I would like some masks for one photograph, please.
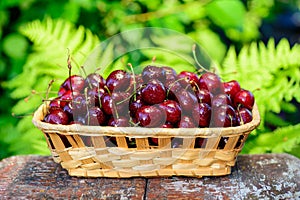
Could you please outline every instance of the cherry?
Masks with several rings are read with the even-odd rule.
[[[119,127],[129,127],[129,121],[127,117],[124,117],[122,116],[118,118],[111,117],[108,122],[108,126]]]
[[[98,107],[94,106],[94,107],[89,108],[88,113],[86,115],[85,120],[87,124],[88,125],[95,126],[104,125],[106,122],[106,116],[102,110]]]
[[[101,96],[101,102],[102,108],[105,113],[109,115],[123,116],[127,114],[128,114],[129,108],[129,100],[130,94],[126,92],[115,92],[111,94],[111,95],[107,93]]]
[[[60,98],[60,102],[62,109],[67,103],[72,101],[73,97],[78,96],[76,95],[81,94],[77,91],[73,91],[73,94],[71,90],[69,90],[65,92]]]
[[[230,98],[227,94],[223,93],[222,94],[218,94],[214,96],[213,96],[211,104],[212,107],[218,107],[222,105],[232,105],[231,99]]]
[[[56,97],[56,98],[50,101],[49,106],[49,111],[60,108],[63,108],[61,106],[61,102],[60,97]]]
[[[175,101],[171,100],[167,100],[159,104],[159,107],[166,112],[166,117],[167,115],[166,121],[172,123],[176,123],[180,120],[181,116],[181,108],[179,104]]]
[[[182,111],[184,114],[185,115],[191,115],[191,108],[193,108],[198,102],[197,98],[194,93],[191,92],[183,89],[181,90],[180,90],[176,96],[177,100],[178,98],[178,103],[179,103],[182,109]]]
[[[162,68],[150,65],[149,65],[145,67],[142,72],[142,78],[144,82],[144,83],[148,83],[151,79],[156,79],[162,82],[164,82],[166,79],[166,71]]]
[[[204,89],[199,89],[201,90],[196,90],[195,93],[199,103],[205,103],[209,105],[211,105],[211,100],[213,97],[213,96],[208,90]]]
[[[251,111],[246,108],[242,107],[244,108],[238,108],[240,109],[236,110],[237,121],[237,125],[241,125],[251,122],[253,118]]]
[[[98,87],[91,87],[93,88],[88,88],[87,95],[89,97],[90,103],[91,105],[100,106],[100,100],[102,95],[106,93],[106,90],[104,88]]]
[[[131,75],[125,71],[123,70],[116,70],[112,72],[111,72],[107,78],[106,81],[106,85],[110,92],[117,91],[126,91],[130,85],[131,81]]]
[[[211,72],[207,72],[203,74],[202,74],[199,79],[199,85],[200,89],[204,89],[209,90],[212,94],[216,94],[222,92],[223,88],[223,85],[220,78],[217,74]]]
[[[144,88],[142,88],[141,92],[142,100],[147,103],[153,105],[153,104],[157,104],[163,102],[166,98],[166,90],[164,86],[160,81],[156,79],[151,79]]]
[[[153,106],[146,105],[144,106],[143,106],[137,110],[136,115],[137,122],[138,122],[140,126],[145,127],[159,127],[166,123],[166,116],[165,112],[161,110],[158,106],[152,105]]]
[[[223,84],[224,88],[224,92],[230,96],[231,98],[235,98],[233,97],[237,94],[236,93],[240,91],[241,89],[239,82],[235,80],[232,80],[228,82],[224,82]]]
[[[71,86],[72,86],[72,90],[75,91],[80,91],[84,88],[85,82],[84,78],[82,76],[78,75],[73,75],[69,77],[63,82],[64,83],[60,86],[66,89],[67,90],[71,90]]]
[[[227,127],[236,126],[237,124],[237,120],[235,111],[233,107],[229,105],[220,105],[219,107],[215,107],[213,111],[213,125],[216,127]]]
[[[168,66],[162,66],[164,67],[160,67],[165,71],[166,75],[166,79],[168,79],[169,76],[169,78],[172,77],[176,77],[177,75],[176,71],[172,68]]]
[[[185,116],[181,117],[181,120],[177,123],[177,127],[180,128],[194,128],[198,126],[195,124],[193,119],[189,116]]]
[[[141,107],[144,105],[145,105],[143,101],[140,99],[136,99],[138,100],[132,100],[130,103],[129,107],[130,115],[131,117],[135,117],[136,115],[136,111]]]
[[[72,102],[73,109],[73,113],[74,115],[78,115],[83,116],[87,111],[87,107],[89,106],[88,101],[90,100],[86,100],[85,96],[82,94],[78,94],[80,95],[75,96]]]
[[[211,107],[206,103],[201,103],[197,105],[199,106],[195,106],[192,112],[193,117],[194,121],[198,124],[199,127],[209,127],[211,118]]]
[[[67,125],[69,123],[69,119],[68,114],[61,109],[62,108],[56,108],[58,109],[51,110],[50,113],[47,114],[44,119],[45,122],[53,124],[58,124]]]
[[[241,105],[245,107],[250,110],[252,110],[254,103],[254,97],[252,93],[248,90],[245,90],[243,89],[237,93],[234,97],[234,104],[237,108],[240,104]]]
[[[100,74],[96,73],[92,73],[88,75],[85,79],[85,89],[86,87],[90,88],[94,87],[99,88],[104,88],[105,84],[106,86],[106,81]]]
[[[180,82],[183,86],[184,87],[188,86],[186,85],[191,85],[193,87],[198,87],[199,85],[199,80],[198,75],[192,72],[184,71],[183,71],[179,73],[177,77],[180,81]]]
[[[61,96],[68,90],[62,87],[60,87],[58,92],[58,96]]]

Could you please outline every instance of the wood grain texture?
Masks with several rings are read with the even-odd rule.
[[[217,177],[205,177],[201,178],[181,177],[157,178],[124,178],[120,179],[108,178],[78,178],[69,176],[66,170],[62,169],[60,165],[54,162],[51,157],[45,156],[17,156],[4,159],[0,163],[0,199],[206,199],[300,199],[300,160],[288,154],[265,154],[263,155],[240,155],[230,175]]]

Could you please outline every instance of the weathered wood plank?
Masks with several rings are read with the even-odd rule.
[[[300,160],[292,156],[285,154],[266,154],[262,155],[242,155],[238,157],[236,166],[233,169],[231,174],[227,176],[215,177],[203,177],[202,179],[181,177],[163,178],[154,178],[148,180],[146,197],[149,199],[200,199],[278,199],[300,199]]]
[[[16,156],[5,159],[0,162],[0,199],[142,199],[146,196],[146,199],[231,199],[300,199],[300,160],[292,156],[285,154],[266,154],[262,155],[239,155],[236,165],[233,169],[231,174],[227,176],[215,177],[191,178],[186,177],[152,178],[148,179],[140,178],[122,179],[100,178],[82,178],[70,177],[65,170],[61,168],[58,164],[54,163],[51,157],[43,156]]]
[[[117,179],[95,178],[82,178],[70,177],[64,169],[63,169],[57,164],[53,162],[51,157],[35,156],[18,156],[5,159],[0,163],[0,199],[96,199],[139,199],[143,196],[146,182],[145,178],[127,179]]]

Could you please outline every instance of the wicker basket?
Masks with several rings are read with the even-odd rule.
[[[231,173],[231,167],[235,165],[236,157],[241,150],[250,132],[256,128],[260,122],[260,117],[256,103],[253,109],[253,120],[249,123],[238,127],[220,128],[153,128],[131,127],[122,128],[110,127],[71,125],[53,125],[42,121],[47,110],[47,104],[42,104],[35,113],[33,119],[34,125],[43,131],[53,158],[55,162],[60,163],[63,168],[67,169],[70,176],[95,177],[115,177],[119,178],[136,177],[187,176],[197,177],[226,175]],[[158,138],[158,145],[152,145],[149,138]],[[181,141],[181,146],[174,148],[171,141]],[[194,144],[202,140],[203,145],[200,147]],[[113,138],[115,139],[115,143],[109,142]],[[133,140],[135,145],[131,145]]]

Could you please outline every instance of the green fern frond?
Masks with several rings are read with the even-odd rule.
[[[299,136],[300,128],[300,124],[296,124],[298,125],[291,126],[287,126],[283,128],[279,128],[275,131],[261,134],[258,137],[253,140],[249,142],[247,141],[243,151],[247,153],[258,153],[267,152],[282,153],[284,152],[289,153],[295,148],[299,148],[300,146],[300,134]],[[298,151],[298,155],[299,157],[299,153]]]
[[[265,121],[265,112],[272,112],[279,113],[281,110],[281,101],[290,101],[294,98],[300,103],[299,87],[300,79],[300,56],[296,56],[300,54],[300,45],[296,44],[292,49],[286,39],[282,39],[276,47],[273,39],[272,38],[266,45],[261,42],[259,43],[254,42],[248,46],[244,46],[238,55],[233,47],[230,48],[221,66],[217,68],[225,82],[233,79],[238,80],[243,88],[253,91],[259,108],[263,123]]]
[[[33,51],[29,56],[23,68],[23,72],[14,79],[10,81],[6,84],[10,89],[14,89],[11,94],[12,98],[18,99],[20,98],[24,98],[30,94],[31,90],[46,91],[48,84],[52,79],[62,81],[68,76],[68,69],[67,64],[68,50],[74,61],[72,71],[74,73],[79,73],[79,66],[75,67],[77,65],[82,65],[87,57],[99,43],[99,39],[88,30],[81,26],[76,29],[75,25],[62,19],[54,20],[48,18],[43,21],[37,20],[24,25],[20,28],[20,32],[31,40],[33,44]],[[16,107],[12,110],[20,114],[28,111],[30,109],[22,109],[24,102],[18,102]],[[60,83],[56,83],[53,87],[57,87]]]
[[[81,26],[76,29],[75,25],[62,19],[54,20],[48,18],[43,21],[37,20],[26,24],[20,28],[20,32],[27,37],[33,43],[32,48],[33,52],[30,53],[23,68],[22,73],[4,85],[11,90],[11,98],[18,100],[12,110],[12,112],[18,115],[28,114],[34,112],[46,96],[46,92],[48,85],[51,80],[55,80],[51,91],[56,91],[61,83],[68,75],[67,59],[69,53],[72,59],[72,74],[78,74],[80,69],[79,65],[82,65],[89,55],[96,47],[99,43],[99,39],[88,30]],[[17,137],[12,146],[10,151],[25,154],[35,153],[44,154],[49,154],[46,142],[39,130],[35,128],[31,122],[31,118],[25,117],[20,120],[15,128],[15,134]],[[24,97],[29,97],[28,101],[24,101]],[[32,94],[32,91],[36,91],[37,94]]]

